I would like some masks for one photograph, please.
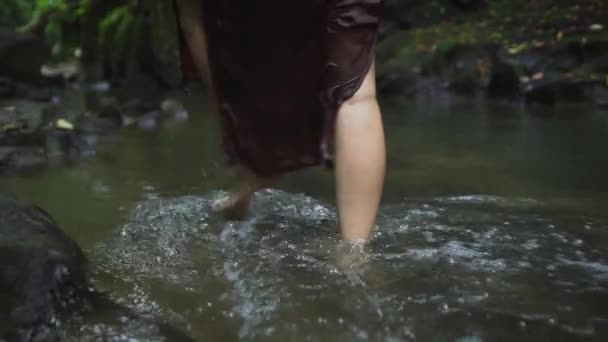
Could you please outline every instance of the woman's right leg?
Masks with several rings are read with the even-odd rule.
[[[210,70],[208,61],[207,46],[207,40],[203,24],[201,0],[175,0],[177,5],[180,26],[197,69],[202,80],[210,87]],[[276,183],[279,177],[265,178],[260,178],[250,171],[245,169],[240,169],[238,175],[241,184],[238,189],[215,203],[214,210],[221,212],[232,218],[237,219],[243,217],[249,208],[253,194]]]
[[[247,169],[241,168],[238,173],[239,178],[241,183],[238,189],[234,190],[230,194],[213,204],[213,210],[223,213],[229,219],[239,220],[243,218],[249,210],[253,196],[256,192],[275,185],[281,177],[280,175],[272,177],[264,178],[259,177]]]
[[[205,82],[207,86],[211,86],[210,79],[210,73],[207,50],[207,41],[203,23],[201,0],[175,0],[177,5],[178,17],[180,27],[194,61],[201,80]]]

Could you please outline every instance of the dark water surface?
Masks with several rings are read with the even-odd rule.
[[[385,196],[375,234],[367,251],[354,250],[337,242],[332,173],[316,168],[297,173],[278,187],[258,194],[252,216],[244,222],[225,222],[210,213],[211,202],[230,186],[232,180],[223,165],[212,108],[193,96],[186,98],[192,111],[189,123],[167,125],[155,132],[129,131],[94,159],[70,168],[58,168],[37,176],[0,179],[0,185],[44,206],[86,250],[95,269],[99,286],[142,314],[165,319],[202,341],[231,340],[282,341],[608,341],[608,113],[581,107],[564,107],[527,112],[512,106],[465,104],[446,106],[431,102],[420,106],[398,101],[384,103],[389,159]],[[158,332],[140,322],[109,316],[88,323],[76,320],[67,326],[73,340],[160,340]]]

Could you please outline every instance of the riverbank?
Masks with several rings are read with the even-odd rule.
[[[605,25],[608,18],[608,4],[600,1],[586,0],[577,2],[540,0],[517,1],[468,1],[472,7],[464,10],[455,5],[459,1],[445,2],[430,2],[419,5],[392,5],[393,19],[387,22],[385,35],[378,45],[378,82],[381,93],[408,97],[426,95],[430,97],[457,96],[481,99],[522,102],[527,105],[551,105],[571,103],[589,103],[602,107],[608,107],[608,31]],[[404,19],[410,25],[398,24],[394,18]]]
[[[379,92],[382,99],[398,98],[415,99],[418,104],[452,104],[456,101],[505,102],[529,108],[559,106],[560,116],[577,116],[576,112],[564,115],[564,104],[584,105],[603,111],[608,110],[608,29],[604,26],[608,17],[608,5],[600,1],[586,0],[577,2],[540,0],[526,1],[447,1],[409,2],[387,1],[387,11],[377,49],[377,71]],[[110,12],[112,7],[107,5],[92,8],[82,22],[83,38],[70,54],[57,54],[52,44],[35,33],[17,33],[13,30],[0,29],[0,170],[2,174],[43,169],[50,165],[62,165],[95,155],[98,144],[109,139],[127,126],[152,131],[163,122],[182,122],[188,119],[188,110],[173,95],[186,93],[186,89],[176,78],[179,73],[179,47],[174,17],[160,14],[173,10],[166,4],[150,5],[133,13],[138,34],[159,37],[154,43],[138,44],[126,58],[118,58],[108,45],[94,43],[99,33],[94,19]],[[158,25],[151,25],[150,18],[162,19]],[[137,19],[147,12],[151,17]]]

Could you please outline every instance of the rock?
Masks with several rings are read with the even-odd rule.
[[[117,129],[121,127],[123,123],[123,114],[117,105],[108,105],[106,106],[102,106],[97,114],[97,117],[106,121],[107,122],[106,127],[109,129]]]
[[[520,78],[516,69],[513,65],[499,60],[495,60],[490,72],[490,79],[487,87],[488,95],[492,98],[504,98],[513,99],[519,96],[520,92]]]
[[[605,84],[607,85],[597,83],[591,88],[592,92],[591,96],[597,105],[603,108],[608,108],[608,84]]]
[[[77,123],[77,129],[78,133],[103,135],[113,133],[117,131],[121,126],[122,121],[117,122],[114,118],[97,116],[92,116],[88,115],[80,118]],[[122,118],[120,117],[117,119],[122,120]]]
[[[5,168],[7,168],[10,163],[13,156],[16,150],[16,147],[12,146],[0,146],[0,171]]]
[[[377,87],[379,92],[383,94],[396,94],[405,96],[415,94],[419,89],[420,82],[424,82],[418,73],[407,69],[407,65],[391,64],[384,64],[377,69]]]
[[[51,55],[50,49],[41,38],[32,34],[19,34],[7,29],[0,29],[0,74],[15,80],[32,84],[42,85],[52,83],[42,75],[40,71],[43,64],[47,62]]]
[[[39,87],[24,83],[20,83],[16,85],[16,96],[20,98],[40,102],[53,102],[57,92],[56,89],[47,87]]]
[[[71,141],[70,136],[74,134],[70,132],[65,132],[54,130],[48,130],[45,135],[45,145],[44,143],[45,150],[45,154],[47,162],[51,165],[60,165],[64,163],[70,156],[71,146]]]
[[[188,112],[182,103],[174,99],[169,98],[162,101],[161,104],[161,110],[165,116],[171,119],[178,121],[186,121],[189,115]]]
[[[455,6],[464,10],[478,10],[485,7],[487,5],[487,1],[485,0],[450,0],[451,3],[455,5]]]
[[[494,67],[498,60],[497,55],[498,47],[494,45],[469,45],[457,44],[437,49],[439,50],[434,53],[433,57],[423,64],[422,69],[423,75],[432,77],[437,76],[444,84],[448,88],[462,95],[474,95],[481,89],[487,88],[490,84],[493,76],[499,78],[511,76],[503,76],[502,73],[508,73],[508,69],[504,67],[494,74]],[[495,81],[493,87],[497,86]]]
[[[40,169],[46,166],[47,162],[43,148],[36,146],[28,145],[30,146],[19,146],[16,150],[12,157],[11,163],[10,167],[14,170],[20,171],[20,172],[41,170]]]
[[[525,85],[522,91],[527,103],[547,104],[570,103],[583,103],[586,99],[586,86],[585,82],[579,82],[565,78],[560,74],[556,73],[546,74],[540,79],[532,80]]]
[[[73,310],[73,305],[79,304],[90,292],[88,280],[88,265],[85,255],[75,242],[59,228],[54,220],[41,208],[24,202],[13,196],[0,193],[0,288],[7,305],[3,305],[0,314],[2,321],[9,323],[9,338],[33,338],[38,327],[51,326],[63,319],[67,313]]]
[[[41,73],[44,77],[51,78],[67,80],[73,80],[79,75],[80,71],[79,64],[75,61],[67,61],[63,62],[54,64],[46,64],[41,66]]]
[[[520,53],[514,54],[510,54],[504,49],[500,49],[498,54],[500,59],[506,63],[511,65],[518,70],[523,74],[532,74],[542,70],[542,64],[545,58],[545,55],[542,49],[532,49],[526,50]]]
[[[12,106],[8,106],[0,109],[0,145],[21,145],[30,144],[36,141],[35,137],[38,124],[40,123],[40,116],[35,113],[22,112],[19,108]]]
[[[9,173],[13,171],[17,171],[22,172],[32,170],[37,170],[46,165],[46,160],[44,152],[42,148],[34,146],[0,146],[0,173]]]
[[[97,290],[90,276],[89,263],[84,253],[75,241],[60,228],[52,217],[40,207],[23,201],[12,195],[0,192],[0,294],[3,304],[0,308],[1,329],[0,338],[9,341],[61,341],[66,339],[65,323],[74,318],[84,321],[110,317],[118,317],[154,327],[161,334],[155,339],[174,341],[194,341],[187,334],[168,324],[152,318],[146,318],[130,309],[114,302],[105,294]]]
[[[85,89],[86,89],[93,92],[100,93],[104,93],[110,90],[111,86],[109,82],[107,81],[97,81],[93,82],[85,83]]]
[[[12,81],[8,78],[0,76],[0,98],[5,98],[13,96],[15,91],[14,85]]]
[[[546,56],[542,63],[542,67],[535,71],[546,71],[569,72],[573,71],[586,64],[597,64],[597,69],[605,71],[608,67],[604,62],[608,59],[608,41],[595,39],[588,41],[574,40],[564,41],[545,51]]]
[[[149,112],[144,114],[137,118],[137,127],[143,130],[152,130],[156,128],[157,127],[160,116],[161,113],[157,111],[152,111],[154,112]]]

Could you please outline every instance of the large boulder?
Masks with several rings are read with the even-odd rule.
[[[108,317],[117,317],[153,327],[159,336],[150,337],[154,340],[162,340],[192,342],[191,337],[169,324],[154,318],[144,317],[137,312],[110,299],[108,295],[95,289],[95,284],[91,279],[88,261],[84,253],[73,239],[66,234],[49,214],[39,207],[0,191],[0,340],[15,341],[64,341],[69,333],[63,329],[72,320],[83,323],[90,321],[104,320]],[[105,336],[96,336],[105,340],[113,331],[111,326]],[[117,336],[108,340],[126,340],[125,336]],[[77,335],[74,340],[82,340],[83,336]],[[92,336],[85,336],[88,340]]]
[[[22,201],[11,195],[0,193],[0,297],[2,301],[0,308],[0,320],[5,323],[5,329],[2,333],[12,339],[31,340],[40,327],[52,326],[59,322],[72,310],[74,305],[82,304],[82,299],[87,298],[91,291],[88,282],[88,265],[85,255],[75,242],[59,228],[54,220],[43,209]]]

